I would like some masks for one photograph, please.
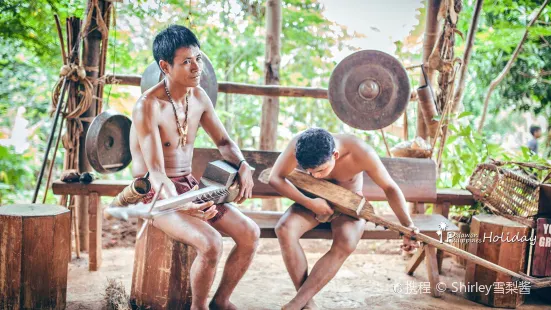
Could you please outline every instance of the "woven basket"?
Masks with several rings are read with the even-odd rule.
[[[551,167],[547,166],[529,163],[492,161],[494,162],[480,164],[477,166],[470,179],[467,188],[473,195],[475,200],[480,201],[494,213],[531,227],[535,227],[535,217],[538,213],[538,209],[540,184],[545,183],[550,177]],[[533,176],[533,169],[544,171],[546,176],[540,180]]]

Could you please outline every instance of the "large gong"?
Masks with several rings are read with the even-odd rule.
[[[217,81],[214,69],[210,61],[206,55],[202,51],[203,70],[201,74],[200,86],[204,89],[211,100],[214,107],[216,105],[218,89]],[[155,85],[160,82],[163,77],[163,75],[159,67],[155,61],[147,67],[142,76],[140,85],[142,93]]]
[[[131,157],[129,139],[131,121],[128,117],[113,110],[107,110],[95,117],[88,129],[85,142],[85,148],[87,157],[93,169],[100,173],[111,173],[119,171],[128,166],[131,161]]]
[[[370,130],[380,129],[388,126],[398,119],[405,109],[408,103],[410,95],[410,85],[406,71],[399,61],[392,56],[383,52],[372,50],[362,50],[348,56],[338,64],[332,73],[330,78],[328,96],[335,114],[345,123],[357,129]]]

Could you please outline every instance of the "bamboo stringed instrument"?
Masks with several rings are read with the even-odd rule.
[[[321,179],[317,179],[304,172],[295,169],[292,173],[285,177],[300,190],[307,194],[327,200],[337,211],[355,218],[361,218],[382,226],[393,231],[399,232],[401,236],[408,236],[413,240],[417,240],[435,247],[436,248],[448,252],[489,269],[509,275],[517,279],[531,283],[531,288],[535,289],[547,287],[551,287],[551,277],[543,278],[534,278],[522,273],[515,272],[481,258],[466,251],[457,248],[446,243],[440,243],[440,241],[421,233],[414,233],[412,230],[401,225],[387,220],[376,215],[372,205],[363,197],[329,181]],[[264,183],[268,183],[268,178],[271,168],[262,171],[258,180]]]
[[[130,217],[135,217],[152,218],[160,215],[178,211],[187,207],[186,204],[190,202],[198,204],[211,201],[215,204],[219,204],[233,201],[237,196],[239,192],[239,187],[236,181],[237,171],[233,166],[222,160],[218,160],[208,164],[201,180],[205,187],[195,190],[189,191],[178,196],[157,201],[155,198],[151,203],[146,204],[130,205],[122,207],[118,206],[108,206],[104,211],[105,217],[113,217],[126,220]]]

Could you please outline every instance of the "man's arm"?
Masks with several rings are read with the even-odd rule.
[[[138,140],[144,161],[150,174],[150,180],[155,191],[159,190],[161,183],[165,184],[164,185],[161,197],[165,198],[179,196],[175,186],[166,175],[164,161],[161,138],[159,130],[160,108],[156,99],[141,98],[135,106],[132,113],[133,126],[135,127]]]
[[[390,206],[396,215],[400,223],[404,226],[409,227],[414,225],[408,212],[405,198],[402,192],[396,183],[391,177],[377,154],[371,147],[362,142],[361,141],[360,152],[356,155],[361,166],[368,175],[374,182],[377,185],[384,191]]]
[[[321,215],[329,215],[333,213],[333,211],[329,206],[326,201],[320,198],[312,199],[306,196],[301,192],[289,181],[285,178],[298,166],[295,155],[295,149],[297,138],[296,136],[288,145],[284,151],[278,157],[272,168],[269,179],[269,184],[278,192],[282,195],[294,201],[315,213]]]
[[[216,114],[210,99],[206,94],[203,89],[199,88],[195,91],[199,99],[205,106],[205,110],[200,121],[201,125],[213,141],[219,150],[223,158],[227,161],[239,167],[238,176],[239,174],[240,191],[235,201],[240,203],[247,199],[252,197],[252,189],[254,185],[252,177],[252,172],[242,153],[237,145],[229,136],[221,121]]]

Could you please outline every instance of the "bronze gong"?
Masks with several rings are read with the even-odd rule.
[[[390,55],[380,51],[370,50],[363,50],[354,53],[345,58],[336,66],[331,75],[329,85],[328,97],[335,113],[343,122],[355,128],[365,130],[374,130],[383,128],[390,125],[399,118],[407,106],[410,95],[410,83],[405,69],[397,59]]]
[[[111,173],[119,171],[128,166],[131,160],[129,137],[131,124],[130,118],[113,110],[107,110],[95,117],[88,129],[85,141],[85,149],[87,157],[93,169],[100,173]]]
[[[201,74],[200,85],[205,91],[212,102],[213,106],[217,106],[216,105],[218,90],[218,86],[215,72],[213,67],[210,61],[206,55],[202,51],[203,70]],[[163,77],[163,75],[159,67],[155,61],[147,67],[142,76],[140,85],[142,93],[155,85],[160,82]]]

